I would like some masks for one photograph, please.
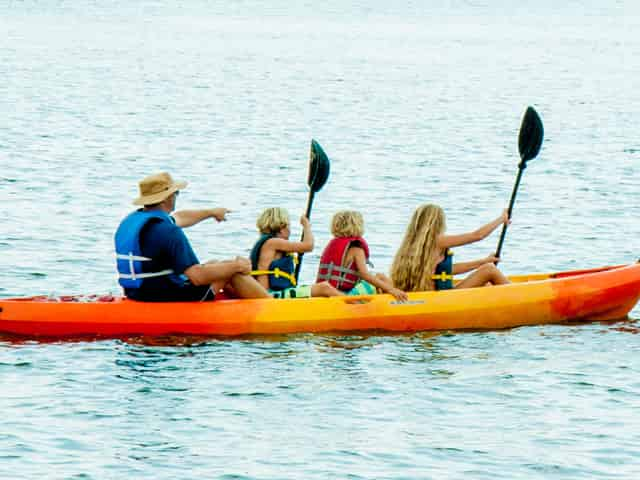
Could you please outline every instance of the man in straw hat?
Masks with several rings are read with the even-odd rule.
[[[237,256],[234,260],[200,263],[182,229],[212,217],[219,222],[226,220],[227,209],[183,210],[170,215],[174,210],[179,191],[187,186],[186,182],[174,181],[170,174],[163,172],[146,177],[139,184],[139,196],[133,203],[142,207],[129,215],[122,221],[115,235],[115,242],[119,282],[128,298],[143,301],[197,301],[214,300],[216,292],[230,287],[237,296],[245,298],[271,298],[266,290],[252,277],[248,275],[251,270],[251,261]]]

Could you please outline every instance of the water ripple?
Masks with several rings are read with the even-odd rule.
[[[362,210],[377,271],[388,270],[414,206],[428,201],[443,204],[451,232],[472,230],[497,215],[509,198],[518,163],[517,130],[525,105],[534,104],[544,119],[546,136],[542,151],[524,174],[501,265],[509,273],[571,269],[635,261],[638,257],[638,102],[632,79],[639,76],[638,6],[629,0],[588,5],[546,1],[509,6],[484,2],[327,2],[315,4],[311,16],[306,2],[68,2],[27,0],[0,4],[0,105],[6,118],[0,131],[0,190],[4,197],[0,296],[118,292],[113,273],[112,234],[136,194],[137,180],[153,171],[169,170],[191,183],[179,200],[186,207],[226,206],[235,210],[228,223],[197,225],[187,233],[202,260],[246,254],[255,240],[255,218],[266,205],[285,206],[295,218],[305,209],[309,139],[318,138],[332,160],[332,176],[314,202],[312,220],[318,248],[328,242],[330,217],[338,207]],[[0,478],[42,478],[395,479],[454,478],[485,479],[626,479],[640,476],[640,376],[639,309],[628,322],[527,327],[499,332],[249,336],[234,340],[192,336],[106,340],[90,338],[42,341],[0,335]],[[456,251],[464,260],[484,256],[495,246],[495,237]],[[306,257],[301,280],[312,281],[319,251]]]

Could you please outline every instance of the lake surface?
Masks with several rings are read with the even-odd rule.
[[[312,281],[333,211],[349,207],[363,212],[376,270],[387,271],[413,209],[426,201],[444,206],[450,233],[472,230],[496,217],[508,202],[518,164],[517,135],[524,109],[532,104],[544,119],[545,139],[541,152],[525,172],[503,252],[502,270],[510,274],[561,270],[633,262],[640,256],[640,83],[640,7],[633,1],[515,4],[506,1],[360,2],[207,2],[25,0],[2,2],[0,11],[0,197],[4,206],[0,250],[0,297],[117,292],[111,238],[120,219],[131,210],[140,178],[163,169],[191,183],[179,198],[180,208],[224,206],[234,210],[226,224],[203,223],[186,231],[201,259],[247,255],[256,237],[255,220],[264,206],[286,206],[295,221],[305,208],[309,141],[315,137],[331,158],[332,176],[315,201],[312,216],[317,248],[305,257],[302,278]],[[637,307],[627,322],[523,328],[497,332],[359,336],[305,335],[228,340],[189,338],[44,343],[0,337],[0,478],[167,478],[275,479],[294,478],[634,479],[640,474],[640,317]],[[498,235],[455,251],[459,259],[481,258],[495,249]]]

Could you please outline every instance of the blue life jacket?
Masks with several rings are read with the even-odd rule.
[[[453,288],[453,251],[447,250],[444,260],[439,263],[436,267],[435,272],[436,273],[431,276],[434,281],[435,290],[447,290]]]
[[[269,285],[269,289],[274,290],[282,290],[295,286],[296,282],[294,274],[296,263],[296,257],[292,254],[285,254],[280,258],[272,261],[267,270],[258,270],[258,262],[261,249],[266,241],[276,236],[269,234],[262,234],[252,249],[250,256],[252,267],[251,275],[255,276],[264,275],[268,275]]]
[[[167,269],[156,272],[143,272],[143,263],[154,260],[143,256],[140,244],[140,233],[146,224],[151,221],[162,222],[173,222],[171,218],[165,211],[148,211],[138,210],[128,215],[121,223],[115,234],[115,244],[118,278],[119,284],[126,289],[135,289],[140,288],[145,278],[173,275],[173,270]]]

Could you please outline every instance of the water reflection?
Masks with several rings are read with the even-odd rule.
[[[464,335],[477,334],[504,334],[521,329],[535,329],[540,327],[533,325],[501,330],[486,330],[432,331],[405,333],[401,332],[369,331],[348,333],[342,332],[315,334],[305,333],[260,335],[254,334],[237,336],[201,335],[184,335],[180,334],[159,336],[146,336],[142,335],[114,337],[104,337],[88,335],[57,337],[34,337],[0,332],[0,342],[16,345],[27,345],[41,343],[76,343],[97,342],[118,340],[124,344],[162,348],[169,347],[205,348],[214,344],[229,342],[246,342],[258,345],[267,345],[311,342],[317,345],[318,349],[329,353],[333,351],[370,348],[378,342],[397,341],[414,344],[418,348],[428,350],[436,350],[441,343],[435,340],[452,337],[463,338]],[[565,322],[544,325],[548,327],[557,326],[570,326],[574,327],[600,325],[608,327],[602,331],[616,331],[637,334],[640,330],[640,319],[631,318],[617,320],[593,322],[586,320]],[[276,352],[270,351],[265,355],[284,357],[297,354],[297,350]],[[576,336],[576,331],[570,328],[561,330],[554,330],[553,335]],[[539,336],[548,336],[548,332],[540,331]]]

